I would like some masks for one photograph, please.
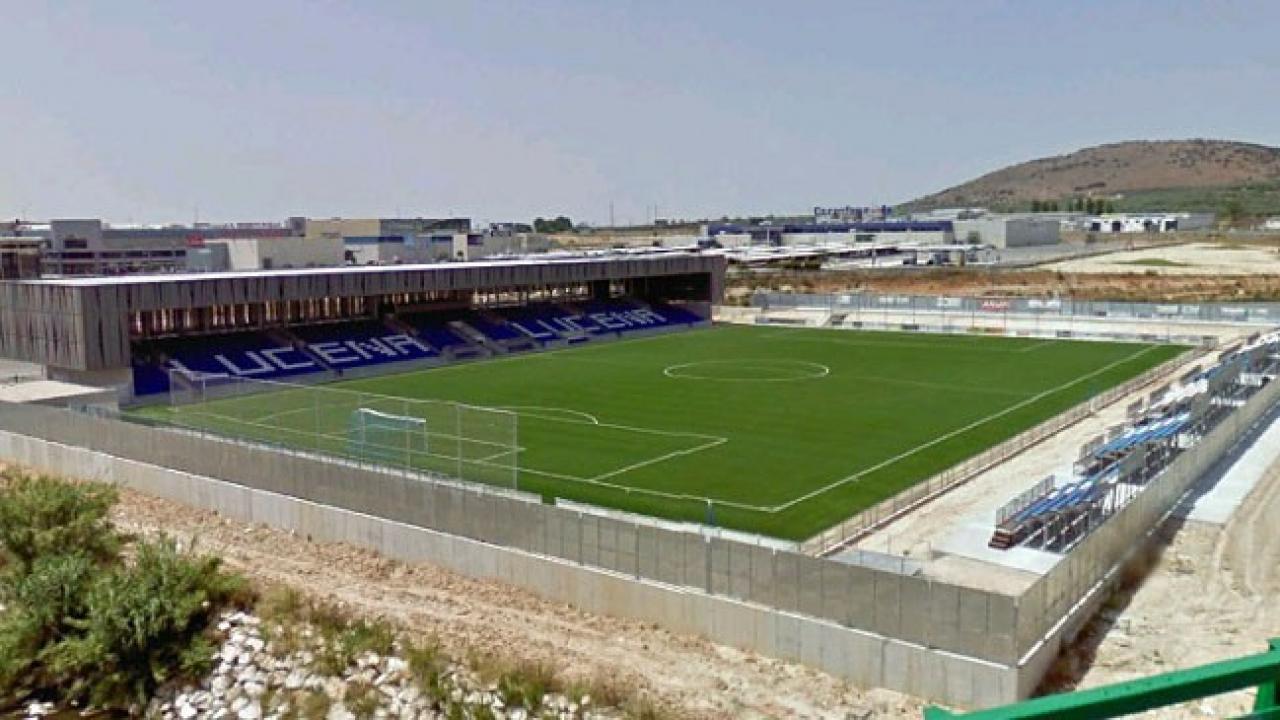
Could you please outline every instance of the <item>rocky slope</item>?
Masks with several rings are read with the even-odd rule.
[[[1151,190],[1208,190],[1280,183],[1280,148],[1230,141],[1196,139],[1175,141],[1137,141],[1116,143],[1087,148],[1064,155],[1042,158],[1000,169],[975,179],[908,203],[914,209],[972,206],[1025,210],[1032,200],[1061,200],[1079,197],[1116,198]]]

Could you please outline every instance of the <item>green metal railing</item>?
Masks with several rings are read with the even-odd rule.
[[[953,718],[972,720],[1093,720],[1117,717],[1256,686],[1257,694],[1252,712],[1242,718],[1280,720],[1280,639],[1271,639],[1269,652],[1082,691],[1042,697],[1010,705],[967,713],[956,713],[937,707],[926,708],[924,720],[947,720]]]

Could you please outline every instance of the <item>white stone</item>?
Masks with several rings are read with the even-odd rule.
[[[289,673],[283,682],[283,686],[288,690],[296,690],[302,688],[308,678],[308,674],[306,670],[301,668],[296,668]]]
[[[244,686],[245,693],[249,698],[253,698],[255,699],[261,697],[265,691],[265,687],[262,683],[254,681],[255,682],[247,682]]]
[[[248,703],[238,711],[237,716],[240,720],[259,720],[262,716],[262,709],[260,704],[256,700]]]
[[[341,702],[330,705],[326,720],[354,720],[354,716]]]
[[[179,704],[178,715],[183,720],[191,720],[197,716],[200,712],[193,706],[186,703]]]

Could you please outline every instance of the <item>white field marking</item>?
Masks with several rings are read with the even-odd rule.
[[[871,473],[896,463],[919,452],[1040,400],[1105,372],[1117,366],[1133,360],[1142,355],[1153,350],[1156,346],[1148,346],[1126,357],[1060,385],[1037,394],[995,413],[952,431],[883,461],[784,503],[770,508],[770,512],[780,512]]]
[[[625,337],[604,342],[595,343],[591,342],[558,348],[486,358],[481,362],[464,362],[419,369],[397,374],[356,379],[347,382],[354,384],[383,380],[401,375],[415,375],[485,367],[500,363],[539,359],[572,351],[583,352],[594,349],[598,350],[622,344],[635,344],[651,341],[687,337],[689,333],[681,332],[673,332],[639,337]],[[401,400],[405,398],[343,388],[328,387],[329,391],[361,394]],[[703,329],[714,331],[715,327]]]
[[[953,348],[980,352],[1003,353],[1019,352],[1021,350],[996,347],[979,342],[980,340],[1001,339],[1012,339],[1003,336],[989,337],[974,337],[974,343],[949,342],[928,343],[920,342],[884,341],[861,341],[849,339],[829,337],[806,337],[792,341],[823,344],[844,345],[860,347],[895,347],[928,349]],[[768,336],[768,340],[779,340],[778,336]]]
[[[503,406],[494,406],[494,409],[514,411],[518,415],[550,420],[563,419],[536,413],[523,412],[527,410],[538,410],[583,418],[588,423],[596,425],[601,424],[597,417],[588,413],[560,407],[550,406],[524,405],[507,405]]]
[[[611,477],[677,457],[697,453],[720,445],[728,442],[728,438],[719,438],[694,447],[671,452],[648,460],[638,462],[631,465],[595,476],[589,480],[595,482]]]
[[[483,457],[471,459],[463,459],[463,462],[469,463],[486,464],[490,464],[496,459],[510,455],[515,455],[523,452],[528,449],[517,445],[517,447],[499,452]]]
[[[602,487],[628,494],[644,495],[674,500],[693,501],[700,503],[712,502],[720,506],[758,512],[772,512],[768,506],[762,506],[683,493],[675,493],[607,482],[602,479],[677,457],[704,451],[729,441],[723,438],[694,447],[683,449],[645,460],[623,468],[587,478],[525,467],[520,467],[519,472],[533,474],[550,478]]]
[[[305,437],[322,438],[346,442],[349,438],[345,431],[326,431],[265,424],[257,420],[250,420],[208,412],[186,411],[183,415],[209,418],[235,425],[263,429],[278,433],[287,433]],[[457,435],[450,433],[431,431],[429,423],[425,434],[428,440],[437,439],[450,440],[479,445],[489,445],[499,447],[509,451],[513,446],[504,443]],[[292,410],[273,414],[277,418],[301,410]],[[525,448],[514,446],[522,452]],[[454,457],[438,455],[438,457]]]
[[[1132,360],[1152,350],[1156,346],[1148,346],[1126,357],[1053,388],[1034,395],[1025,400],[896,456],[779,505],[763,506],[682,493],[675,493],[629,486],[532,468],[518,467],[518,472],[604,487],[626,493],[632,493],[669,499],[716,503],[720,506],[771,514],[781,512],[842,485],[900,461],[934,445],[1070,387]],[[627,429],[659,435],[701,437],[722,442],[709,442],[698,448],[691,448],[677,454],[690,454],[714,447],[729,439],[690,433],[679,433],[601,423],[602,427]],[[650,336],[632,340],[636,342],[679,335],[679,334]],[[466,462],[505,468],[508,466],[477,460]],[[547,418],[552,421],[576,424],[586,424],[575,420]],[[345,436],[325,435],[331,438],[346,440]],[[610,472],[596,477],[610,477],[616,473]],[[670,458],[665,456],[651,460],[656,462]],[[238,422],[245,422],[235,418],[226,418]],[[445,366],[437,369],[447,369],[455,366]],[[579,346],[565,349],[583,349]],[[676,454],[668,453],[673,458]]]
[[[1055,343],[1057,341],[1051,340],[1047,340],[1042,342],[1036,343],[1021,349],[1013,351],[1019,353],[1027,353]]]
[[[521,466],[517,467],[518,472],[527,473],[568,481],[610,488],[623,492],[643,494],[670,499],[705,502],[709,499],[722,506],[759,511],[769,511],[766,507],[710,498],[703,496],[665,492],[606,482],[604,478],[611,477],[646,466],[678,457],[704,451],[728,442],[728,438],[695,433],[660,430],[597,422],[590,422],[545,416],[547,421],[602,427],[672,437],[689,437],[706,441],[693,447],[681,449],[650,458],[588,478]],[[324,438],[345,443],[349,438],[343,433],[327,433],[272,426],[214,413],[188,412],[251,427],[263,428],[313,438]],[[487,457],[460,460],[464,463],[507,468],[492,461],[509,454],[525,452],[527,448],[518,445],[515,449],[508,448]],[[456,456],[434,453],[413,451],[413,455],[424,455],[452,462],[459,461]],[[461,437],[462,441],[506,447],[498,443]],[[459,439],[452,435],[427,431],[428,439],[435,437]],[[278,417],[292,413],[311,410],[311,408],[299,408],[272,414]]]
[[[724,382],[792,382],[824,378],[832,372],[828,366],[813,362],[783,359],[721,359],[719,360],[705,360],[676,364],[665,367],[662,372],[664,376],[674,379],[685,379]],[[775,369],[785,372],[793,372],[798,368],[803,373],[784,377],[744,378],[740,377],[716,377],[712,375],[681,374],[680,370],[705,366],[731,366],[736,364],[751,367],[767,369]]]
[[[847,375],[841,374],[840,378],[845,378],[857,380],[914,386],[931,389],[1017,397],[1022,398],[1029,397],[1031,394],[1004,390],[992,387],[979,387],[950,385],[942,383],[934,383],[923,381],[863,375]]]

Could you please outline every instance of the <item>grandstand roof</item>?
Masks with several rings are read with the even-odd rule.
[[[622,261],[669,260],[679,257],[696,257],[703,254],[695,252],[676,252],[666,251],[643,254],[624,254],[557,256],[468,262],[464,263],[452,262],[364,266],[325,267],[218,272],[201,272],[48,278],[11,281],[16,284],[78,287],[167,283],[204,280],[253,279],[284,277],[310,277],[332,275],[372,275],[427,271],[533,267],[551,265],[592,263],[601,264]]]

